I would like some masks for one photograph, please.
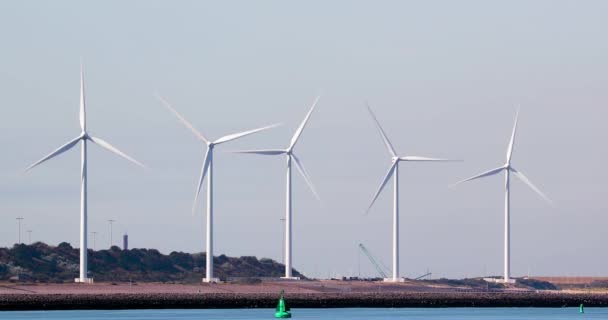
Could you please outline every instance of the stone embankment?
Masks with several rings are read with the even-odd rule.
[[[399,292],[365,293],[292,293],[285,295],[289,305],[294,308],[386,307],[571,307],[578,306],[582,303],[589,307],[608,307],[608,295],[554,292],[494,292],[482,293],[450,292],[446,293],[432,292]],[[0,310],[59,310],[82,309],[147,309],[170,308],[180,309],[197,308],[272,308],[276,306],[277,295],[266,293],[120,293],[98,294],[0,294]]]

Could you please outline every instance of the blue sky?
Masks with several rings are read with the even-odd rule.
[[[516,106],[523,106],[513,162],[557,203],[551,208],[518,180],[512,186],[512,269],[515,275],[601,275],[608,265],[604,248],[606,217],[606,116],[608,72],[606,1],[458,1],[309,1],[305,2],[263,1],[110,1],[102,2],[62,1],[46,2],[8,1],[0,3],[1,68],[0,145],[4,151],[0,164],[0,246],[12,245],[17,239],[15,216],[25,217],[23,230],[31,229],[33,239],[55,244],[64,240],[77,245],[79,217],[79,152],[72,151],[23,176],[23,168],[78,134],[78,59],[84,59],[87,85],[88,125],[91,131],[150,166],[144,171],[94,146],[90,147],[90,231],[98,231],[97,247],[108,246],[108,219],[116,219],[114,235],[129,232],[131,246],[195,252],[204,250],[203,211],[193,217],[190,211],[204,147],[153,97],[156,91],[164,96],[206,135],[213,137],[281,121],[284,126],[219,147],[219,151],[286,146],[316,94],[323,95],[297,148],[323,201],[318,203],[298,176],[294,177],[294,266],[312,276],[357,274],[357,243],[362,242],[388,265],[390,260],[391,191],[386,189],[368,216],[363,214],[391,160],[363,105],[369,101],[399,153],[465,159],[464,163],[401,165],[401,269],[405,276],[417,276],[429,269],[436,276],[461,277],[500,273],[502,268],[503,207],[502,178],[496,177],[450,189],[448,184],[503,163]],[[282,216],[284,211],[284,165],[283,160],[216,152],[216,252],[231,255],[254,255],[281,259]],[[361,257],[362,274],[373,274],[373,268]]]

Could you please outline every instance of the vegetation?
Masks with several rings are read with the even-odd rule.
[[[154,282],[200,282],[205,272],[206,257],[205,253],[192,254],[181,252],[175,252],[165,255],[154,249],[138,249],[122,250],[114,245],[110,250],[88,251],[89,263],[89,277],[93,277],[97,281],[131,281]],[[19,244],[9,248],[0,248],[0,280],[8,280],[17,277],[21,280],[27,280],[43,282],[58,282],[71,281],[78,277],[79,267],[79,250],[64,242],[55,247],[40,242],[31,245]],[[270,259],[247,256],[237,258],[221,255],[214,258],[214,274],[222,279],[237,278],[279,277],[284,274],[284,266]],[[301,276],[298,272],[294,270],[295,276]]]
[[[500,290],[506,288],[505,284],[499,283],[488,282],[480,278],[459,279],[459,280],[441,278],[443,279],[431,280],[420,280],[430,284],[441,284],[456,287],[460,286],[470,288],[474,290]],[[515,285],[506,285],[514,287],[531,290],[559,290],[556,286],[548,282],[534,279],[521,278],[517,278]]]
[[[442,279],[428,280],[420,280],[429,284],[434,284],[447,285],[455,287],[463,287],[470,288],[476,290],[483,290],[502,289],[504,288],[503,284],[487,282],[482,279],[478,278],[456,279],[452,279],[440,278]]]
[[[526,286],[534,289],[541,290],[556,290],[560,289],[553,284],[549,282],[528,278],[521,278],[523,279],[518,279],[518,283],[523,286]]]

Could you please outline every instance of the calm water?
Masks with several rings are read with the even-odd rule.
[[[540,319],[562,320],[569,319],[608,319],[608,308],[587,308],[584,314],[580,314],[577,308],[492,308],[488,309],[460,308],[430,309],[356,309],[296,309],[292,311],[293,319],[362,319],[371,320],[393,318],[415,320],[421,319],[428,320],[438,319],[463,320],[481,319],[485,320]],[[182,320],[247,319],[274,319],[274,309],[244,309],[238,310],[232,309],[230,310],[131,310],[109,311],[44,311],[12,312],[0,312],[0,320],[17,319],[126,319],[132,320],[143,319]]]

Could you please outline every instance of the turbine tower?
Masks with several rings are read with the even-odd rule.
[[[392,267],[392,277],[383,280],[387,282],[402,282],[405,280],[400,277],[399,268],[399,178],[398,171],[400,162],[445,162],[454,160],[441,159],[415,156],[398,156],[387,136],[368,103],[367,108],[391,156],[391,164],[388,171],[373,198],[367,210],[367,214],[375,202],[379,195],[390,179],[390,178],[394,176],[393,181],[394,185],[393,196],[393,249],[392,256],[393,260]]]
[[[95,136],[90,135],[87,131],[86,124],[85,92],[84,87],[84,74],[82,65],[81,63],[80,78],[80,120],[81,134],[33,164],[26,169],[26,172],[48,160],[53,158],[67,151],[75,146],[82,141],[81,158],[81,211],[80,234],[80,267],[79,278],[75,278],[75,282],[86,283],[92,283],[93,279],[88,277],[87,236],[87,141],[93,143],[143,168],[144,165],[116,148],[104,140]]]
[[[286,165],[287,169],[286,180],[286,203],[285,220],[285,233],[284,242],[285,253],[284,257],[285,273],[284,279],[299,280],[299,277],[294,277],[292,273],[292,185],[292,163],[305,180],[305,181],[316,198],[320,199],[301,161],[295,154],[293,150],[309,119],[317,104],[320,97],[316,97],[309,111],[300,125],[295,132],[290,142],[290,145],[285,149],[246,150],[242,151],[233,151],[236,153],[253,154],[271,156],[283,155],[286,156]]]
[[[553,202],[525,176],[522,172],[517,170],[512,166],[511,162],[517,126],[519,111],[518,109],[516,115],[511,137],[508,147],[506,157],[506,162],[503,166],[493,169],[487,171],[477,175],[458,182],[451,186],[455,186],[461,183],[497,174],[504,171],[505,175],[505,200],[504,233],[504,274],[501,282],[508,283],[514,283],[515,279],[510,279],[510,174],[512,173],[550,204]]]
[[[208,139],[180,114],[163,98],[157,95],[162,104],[174,114],[182,124],[188,128],[194,135],[206,145],[205,155],[198,184],[197,187],[192,212],[195,213],[198,201],[198,197],[202,188],[203,182],[207,175],[207,204],[206,227],[206,276],[202,282],[217,282],[220,280],[213,277],[213,152],[216,145],[235,140],[245,136],[278,126],[278,124],[275,124],[247,131],[226,135],[214,141]]]

